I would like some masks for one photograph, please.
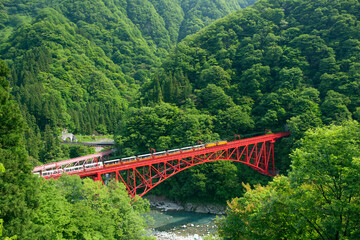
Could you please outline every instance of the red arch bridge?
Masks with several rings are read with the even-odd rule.
[[[260,173],[271,176],[275,176],[274,147],[275,140],[291,135],[289,132],[282,132],[228,142],[224,141],[206,144],[201,144],[184,148],[146,154],[119,159],[109,160],[109,156],[116,150],[112,150],[67,160],[43,165],[34,168],[33,173],[45,178],[52,178],[56,179],[65,173],[72,175],[78,175],[82,178],[89,177],[96,181],[102,181],[104,184],[104,179],[115,179],[124,183],[129,193],[133,199],[136,195],[142,196],[150,190],[168,178],[190,167],[208,162],[224,160],[240,162],[254,169]]]

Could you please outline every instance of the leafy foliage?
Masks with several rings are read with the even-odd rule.
[[[359,97],[359,1],[261,0],[251,7],[228,14],[255,2],[242,0],[183,0],[179,1],[163,0],[84,0],[5,0],[0,3],[0,56],[10,68],[9,76],[12,93],[19,105],[28,127],[22,119],[14,101],[10,100],[8,83],[4,80],[0,114],[4,132],[0,145],[2,156],[9,158],[8,162],[2,161],[8,170],[20,165],[24,168],[18,173],[7,171],[0,176],[8,176],[1,191],[13,191],[1,196],[15,196],[20,209],[10,209],[8,200],[0,199],[5,208],[1,215],[5,221],[5,234],[11,236],[19,224],[14,216],[26,226],[30,226],[33,215],[28,209],[38,207],[35,190],[24,185],[34,180],[28,174],[31,168],[23,146],[22,135],[25,129],[26,149],[33,163],[50,161],[80,154],[81,149],[61,148],[57,137],[63,128],[82,134],[115,134],[123,155],[147,152],[152,148],[159,150],[221,139],[238,134],[245,137],[254,132],[263,132],[265,127],[281,131],[285,127],[293,132],[290,139],[281,141],[277,156],[277,168],[286,173],[290,163],[287,156],[296,139],[303,137],[305,131],[311,128],[360,118]],[[294,174],[288,178],[278,178],[268,186],[248,191],[247,200],[255,204],[266,204],[257,198],[258,194],[270,199],[274,196],[288,204],[288,208],[275,204],[268,209],[281,209],[275,219],[268,219],[273,226],[288,226],[283,232],[275,232],[272,227],[263,233],[280,237],[296,238],[302,236],[298,229],[302,226],[307,238],[316,238],[319,234],[303,217],[286,214],[301,206],[291,196],[297,196],[310,210],[301,214],[333,232],[326,232],[330,237],[343,223],[331,218],[319,218],[320,214],[340,217],[330,210],[344,206],[342,201],[335,207],[322,199],[311,185],[300,183],[303,195],[292,188]],[[243,181],[250,183],[267,182],[268,178],[260,179],[242,166],[222,162],[192,168],[186,173],[180,173],[157,188],[158,192],[184,201],[189,200],[222,201],[241,194],[242,188],[239,183]],[[43,187],[40,209],[36,222],[39,231],[51,231],[51,237],[86,238],[84,231],[93,233],[100,238],[120,237],[123,232],[112,229],[112,218],[107,218],[109,229],[100,229],[98,222],[92,230],[82,220],[69,222],[66,207],[74,202],[65,203],[63,193],[56,192],[53,185]],[[77,207],[85,211],[84,218],[97,216],[89,204],[98,205],[96,201],[81,201]],[[50,194],[55,194],[54,203],[63,214],[52,218],[51,205],[45,206]],[[257,228],[264,216],[259,213],[253,218],[246,216],[245,223],[253,221]],[[327,212],[322,212],[312,203],[313,199],[329,207]],[[47,227],[41,219],[41,211],[51,224]],[[259,232],[248,232],[250,238],[260,238]],[[5,76],[6,70],[1,63],[0,73]],[[108,208],[99,206],[107,217]],[[328,227],[327,219],[335,223],[333,227]],[[277,188],[282,195],[272,195]],[[298,226],[290,226],[289,222],[298,222]],[[29,237],[32,233],[23,231],[23,235]],[[215,188],[225,181],[224,188]],[[248,230],[241,223],[238,229]],[[64,231],[69,223],[73,228]],[[349,236],[357,232],[344,232]],[[94,190],[90,182],[87,187]]]
[[[145,211],[149,210],[145,200],[139,199],[135,206],[130,206],[130,199],[123,184],[115,183],[109,183],[109,187],[103,186],[101,182],[95,182],[90,179],[81,180],[78,176],[63,176],[57,180],[43,181],[41,185],[40,206],[34,217],[34,222],[38,238],[47,239],[150,239],[144,235],[143,230],[146,227],[145,220],[141,215]],[[145,208],[139,207],[142,205],[146,206]]]
[[[150,148],[156,148],[158,151],[181,146],[195,145],[199,141],[203,139],[207,141],[216,140],[219,135],[211,133],[214,126],[211,117],[205,114],[201,114],[197,111],[184,111],[175,106],[165,103],[161,103],[153,108],[149,107],[134,108],[129,110],[128,115],[120,125],[118,132],[118,137],[117,141],[122,152],[126,156],[140,152],[150,152]]]
[[[226,238],[237,239],[357,239],[359,235],[359,187],[357,183],[360,179],[359,150],[360,134],[359,136],[360,124],[355,121],[349,121],[340,126],[331,125],[330,127],[319,128],[306,132],[304,138],[300,140],[299,147],[292,154],[292,167],[289,177],[280,176],[275,178],[268,186],[264,187],[259,185],[252,189],[249,185],[245,186],[247,190],[243,197],[234,199],[229,203],[228,216],[218,221],[220,235]]]
[[[221,1],[203,1],[198,5],[197,1],[174,1],[166,0],[158,1],[146,0],[142,1],[132,0],[121,1],[103,0],[88,1],[30,0],[3,0],[0,7],[0,58],[6,60],[7,65],[11,68],[10,77],[12,92],[19,104],[29,128],[26,133],[27,149],[33,159],[45,162],[65,157],[66,153],[58,148],[55,154],[45,154],[49,149],[43,146],[50,133],[56,137],[64,127],[74,133],[89,134],[113,134],[117,124],[122,118],[125,110],[137,95],[139,85],[144,84],[159,65],[161,60],[166,56],[170,48],[177,43],[180,32],[191,27],[191,20],[203,22],[202,26],[208,25],[214,20],[251,3],[246,1],[234,0],[229,3]],[[200,29],[197,27],[181,33],[183,37]]]
[[[4,230],[3,232],[5,236],[12,236],[16,235],[21,238],[25,236],[32,237],[31,232],[31,225],[32,209],[36,207],[38,203],[36,198],[37,194],[37,190],[33,185],[35,181],[35,177],[30,172],[33,168],[28,161],[23,139],[23,133],[25,124],[18,106],[14,100],[12,100],[9,91],[9,83],[6,79],[8,72],[6,65],[0,60],[0,121],[1,125],[0,130],[0,149],[1,161],[6,171],[0,174],[0,217],[4,222]]]
[[[291,138],[280,141],[276,155],[276,167],[283,173],[289,170],[290,161],[288,156],[296,140],[301,138],[306,130],[323,125],[343,122],[359,116],[359,86],[358,82],[359,70],[359,10],[360,6],[358,1],[331,1],[262,0],[249,7],[230,14],[186,38],[172,49],[168,57],[154,75],[151,82],[142,86],[141,103],[152,105],[162,101],[175,104],[181,108],[186,108],[190,99],[195,108],[212,117],[215,125],[213,132],[218,133],[221,139],[225,139],[234,134],[244,137],[270,129],[274,131],[292,131]],[[240,166],[238,175],[248,175],[248,171],[240,172]]]
[[[21,239],[70,239],[147,239],[142,232],[145,226],[145,221],[140,215],[150,206],[141,199],[137,205],[131,206],[130,201],[124,186],[116,183],[111,184],[108,188],[89,179],[82,181],[77,177],[65,176],[56,181],[37,178],[32,172],[32,167],[26,152],[23,139],[26,125],[16,101],[12,100],[9,91],[9,83],[5,78],[8,72],[6,65],[0,60],[0,145],[1,161],[4,165],[0,164],[0,235],[17,237]],[[55,153],[57,149],[49,125],[46,125],[46,140],[49,150],[47,154]]]
[[[310,127],[344,121],[352,118],[359,104],[357,79],[358,71],[357,62],[359,58],[357,41],[358,37],[358,12],[359,4],[356,0],[348,4],[342,1],[328,3],[324,1],[299,1],[287,0],[281,1],[263,0],[250,7],[231,14],[205,28],[198,33],[188,37],[174,48],[155,76],[151,84],[144,86],[142,90],[145,102],[157,102],[161,100],[183,106],[187,98],[191,98],[198,109],[207,111],[217,119],[221,118],[219,111],[236,105],[246,109],[258,129],[271,128],[280,128],[287,123],[296,136]],[[223,91],[221,98],[205,90],[215,89],[214,84]],[[336,33],[341,26],[341,34]],[[252,127],[243,131],[253,131]],[[209,95],[209,100],[203,97]]]

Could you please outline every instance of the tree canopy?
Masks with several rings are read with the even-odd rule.
[[[9,82],[5,79],[8,73],[6,65],[0,60],[0,153],[1,157],[0,172],[0,235],[17,237],[19,239],[132,239],[148,239],[143,231],[146,225],[141,214],[148,210],[149,203],[140,199],[136,204],[130,205],[130,199],[123,184],[115,183],[109,183],[109,187],[104,187],[102,183],[87,179],[82,181],[79,177],[64,176],[56,181],[36,177],[32,172],[33,167],[30,163],[25,147],[24,137],[26,125],[18,106],[10,94]]]
[[[27,150],[34,161],[46,162],[69,157],[68,150],[58,147],[50,154],[44,154],[50,150],[45,145],[50,135],[57,136],[65,128],[76,134],[113,134],[118,122],[122,120],[125,111],[138,95],[139,87],[147,82],[173,46],[186,36],[196,32],[221,17],[252,4],[254,0],[234,0],[228,1],[210,0],[184,0],[180,1],[166,0],[157,1],[151,0],[138,1],[134,0],[119,1],[105,0],[85,1],[33,0],[3,0],[0,6],[0,59],[4,59],[10,70],[9,76],[12,92],[20,106],[23,115],[29,127],[26,134]]]
[[[246,185],[245,197],[232,201],[228,218],[220,223],[223,236],[254,238],[290,238],[337,239],[341,237],[351,239],[358,234],[354,211],[358,211],[356,189],[349,182],[357,180],[357,155],[351,160],[354,136],[344,134],[347,127],[352,135],[359,125],[351,119],[360,120],[360,69],[359,0],[328,1],[322,0],[261,0],[256,2],[252,0],[178,0],[83,0],[3,0],[0,4],[0,59],[5,61],[0,63],[0,151],[6,171],[0,174],[0,207],[6,236],[33,238],[32,226],[40,232],[51,231],[51,237],[86,238],[89,231],[100,238],[138,237],[140,233],[131,224],[139,219],[130,211],[132,222],[119,229],[111,213],[121,214],[103,188],[96,189],[95,184],[70,178],[41,185],[30,173],[33,164],[38,164],[78,155],[81,151],[60,146],[58,135],[65,127],[75,134],[115,134],[116,142],[124,156],[165,149],[230,138],[237,134],[246,137],[264,133],[264,128],[276,131],[290,130],[292,134],[290,138],[278,141],[276,149],[276,168],[285,175],[291,169],[288,177],[279,177],[266,186],[253,189]],[[185,201],[223,201],[242,194],[241,182],[265,184],[271,178],[254,175],[253,170],[227,162],[195,167],[168,180],[156,188],[154,192]],[[80,190],[80,181],[83,192],[70,193],[81,196],[76,203],[66,197],[73,189],[63,192],[57,190],[58,184],[75,184]],[[97,221],[91,229],[82,218],[99,216],[98,208],[109,228],[101,230]],[[79,209],[86,211],[78,221],[68,219]],[[99,205],[97,198],[103,197],[107,205]],[[262,225],[264,218],[269,225],[265,232]],[[51,208],[62,212],[54,217]],[[335,136],[345,141],[336,143]],[[55,196],[52,203],[48,200],[51,195]],[[292,150],[292,169],[289,154]],[[344,151],[336,150],[340,145]]]
[[[187,98],[191,98],[198,109],[207,111],[217,119],[222,117],[219,111],[236,105],[246,109],[258,130],[266,128],[282,128],[286,123],[296,135],[311,127],[321,126],[323,124],[339,123],[355,116],[359,104],[358,83],[358,62],[359,56],[358,45],[359,1],[304,1],[286,0],[282,1],[262,0],[247,8],[230,14],[187,38],[175,47],[154,76],[152,82],[142,88],[144,102],[154,102],[165,101],[181,106],[185,104]],[[216,87],[220,89],[214,96]],[[249,128],[244,131],[254,130]]]
[[[218,221],[220,235],[227,239],[357,239],[359,235],[359,216],[360,205],[359,198],[360,164],[359,152],[360,142],[360,125],[355,120],[338,125],[332,125],[328,127],[320,127],[306,132],[304,136],[299,142],[299,147],[291,153],[292,162],[291,169],[288,177],[278,176],[266,186],[257,185],[253,190],[249,184],[245,185],[247,191],[243,197],[233,199],[229,204],[228,216]]]

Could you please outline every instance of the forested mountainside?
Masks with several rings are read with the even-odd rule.
[[[140,104],[151,105],[164,102],[175,104],[181,115],[168,111],[166,116],[160,111],[144,107],[137,111],[139,122],[151,115],[152,125],[144,132],[141,124],[134,124],[133,118],[128,118],[119,129],[119,144],[126,150],[143,151],[150,145],[160,149],[164,146],[171,147],[184,143],[183,139],[195,141],[204,139],[222,139],[239,134],[244,137],[248,134],[269,129],[281,131],[288,130],[292,132],[292,139],[282,141],[287,144],[278,147],[277,160],[277,168],[282,174],[288,169],[290,161],[287,157],[293,146],[293,140],[299,139],[307,129],[334,123],[339,124],[348,119],[360,119],[360,23],[360,3],[356,1],[264,0],[256,3],[252,6],[229,15],[217,21],[194,35],[187,37],[175,47],[149,83],[143,85]],[[214,176],[218,175],[229,182],[252,182],[240,166],[237,170],[227,165],[228,173],[215,173],[211,167],[202,166],[188,171],[187,175],[177,175],[179,185],[173,182],[159,186],[181,198],[191,189],[202,200],[207,192],[212,196],[218,196]],[[182,122],[182,131],[171,125],[176,122]],[[207,138],[204,137],[203,123],[206,118]],[[236,195],[237,190],[225,190]],[[144,144],[132,144],[136,140]],[[202,116],[201,120],[193,115]],[[156,126],[162,126],[160,132]],[[197,130],[200,134],[192,135]]]
[[[221,202],[237,197],[229,204],[228,217],[218,221],[220,237],[229,238],[265,239],[356,239],[359,235],[359,138],[359,123],[353,120],[360,120],[360,3],[356,0],[260,0],[250,7],[234,12],[219,20],[214,20],[255,1],[189,0],[92,0],[2,0],[0,7],[0,154],[0,222],[0,233],[10,237],[16,234],[20,239],[55,238],[87,239],[95,236],[100,239],[147,239],[142,230],[146,226],[140,215],[149,205],[140,199],[134,206],[129,206],[130,199],[120,185],[103,186],[89,180],[66,176],[56,181],[43,181],[30,173],[34,163],[54,161],[68,156],[69,150],[59,145],[58,133],[64,128],[83,134],[114,132],[120,155],[125,156],[158,150],[193,145],[199,141],[206,142],[229,139],[238,133],[243,139],[268,129],[275,131],[290,130],[292,136],[276,142],[276,172],[289,176],[279,176],[264,187],[257,185],[253,190],[250,185],[272,181],[243,165],[222,161],[195,166],[167,180],[152,191],[182,201]]]
[[[175,1],[165,0],[161,1],[135,0],[122,1],[116,0],[75,1],[41,0],[5,0],[0,3],[0,58],[4,60],[11,69],[10,78],[12,90],[30,127],[27,133],[28,149],[32,157],[44,161],[64,156],[57,144],[41,144],[58,134],[61,129],[66,128],[75,133],[88,134],[114,132],[116,123],[121,119],[125,109],[137,94],[139,86],[145,82],[160,64],[171,47],[176,44],[180,35],[184,38],[188,33],[193,33],[214,20],[251,3],[243,0],[223,1]]]
[[[295,134],[311,126],[343,121],[352,117],[359,119],[360,104],[359,85],[360,31],[359,22],[359,1],[297,1],[289,0],[275,1],[258,1],[254,6],[229,15],[178,44],[154,77],[152,82],[143,88],[143,95],[145,102],[156,102],[163,101],[183,106],[189,101],[193,102],[196,108],[213,116],[218,120],[219,125],[216,130],[222,135],[234,133],[239,129],[243,132],[255,129],[277,128],[287,124]],[[254,123],[244,130],[241,122],[219,120],[227,114],[235,118],[237,114],[248,114]],[[237,113],[231,114],[238,107]],[[228,124],[236,124],[229,128]]]
[[[0,237],[7,239],[86,239],[96,237],[100,239],[151,239],[144,235],[145,219],[141,216],[149,207],[142,199],[130,206],[130,199],[123,185],[115,183],[110,188],[89,179],[82,181],[78,176],[65,176],[55,181],[47,181],[32,174],[33,165],[29,161],[29,157],[25,149],[23,138],[26,127],[26,123],[22,116],[17,102],[13,100],[10,94],[10,84],[6,78],[10,72],[7,66],[0,59],[0,156]],[[121,221],[126,218],[126,223]]]

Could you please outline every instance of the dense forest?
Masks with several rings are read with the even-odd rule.
[[[273,240],[284,239],[320,239],[324,240],[337,239],[358,239],[360,235],[360,206],[359,199],[360,163],[360,124],[355,121],[344,122],[341,127],[333,125],[324,127],[319,127],[306,132],[298,147],[291,155],[292,165],[288,176],[277,176],[266,186],[257,185],[253,188],[248,184],[244,184],[246,191],[243,197],[233,199],[228,205],[227,217],[218,220],[219,234],[223,239],[269,239]]]
[[[290,164],[289,153],[296,147],[295,141],[303,136],[304,132],[309,128],[331,124],[340,124],[344,121],[352,119],[360,120],[359,63],[360,54],[359,1],[259,1],[253,6],[229,15],[185,39],[175,47],[150,81],[142,86],[139,105],[145,105],[133,114],[139,122],[135,122],[132,116],[128,118],[119,126],[118,141],[123,150],[143,151],[151,145],[156,148],[179,146],[181,142],[187,143],[189,139],[193,141],[228,139],[236,134],[246,137],[253,133],[262,132],[266,129],[277,131],[290,130],[292,134],[291,138],[282,140],[277,147],[277,170],[283,174],[287,172]],[[219,195],[222,190],[215,188],[217,182],[229,182],[231,187],[220,196],[237,196],[243,193],[241,182],[255,183],[261,178],[255,176],[242,166],[225,163],[219,163],[224,170],[218,172],[211,166],[203,165],[178,175],[157,188],[171,197],[186,200],[190,197],[199,200],[224,201]],[[170,103],[178,112],[168,109],[165,116],[159,109]],[[149,118],[153,122],[145,128],[140,122]],[[193,196],[189,196],[188,191],[196,192]],[[175,122],[182,122],[181,128]],[[143,143],[138,146],[134,141]],[[262,177],[262,182],[269,180]],[[147,106],[154,106],[151,110]]]
[[[277,168],[282,175],[289,169],[290,161],[288,155],[296,146],[295,141],[303,136],[304,132],[310,128],[332,124],[339,124],[347,120],[360,118],[359,65],[360,30],[359,26],[360,6],[359,1],[294,1],[290,0],[276,1],[258,1],[252,6],[229,15],[185,39],[176,46],[154,75],[151,81],[143,85],[141,91],[140,104],[156,105],[163,102],[174,104],[186,116],[190,109],[195,109],[210,121],[206,130],[211,130],[208,135],[220,139],[225,139],[236,134],[243,136],[269,129],[276,131],[288,130],[292,132],[291,138],[282,140],[277,149]],[[175,179],[169,180],[170,184],[163,184],[164,192],[187,196],[189,184],[197,195],[210,192],[212,202],[215,198],[217,189],[213,189],[217,179],[212,167],[201,166],[178,176],[178,181]],[[140,127],[119,131],[120,145],[138,150],[137,145],[132,145],[132,136],[136,135],[140,139],[151,139],[152,146],[163,143],[167,136],[176,143],[174,127],[160,135],[155,135],[150,130],[144,131]],[[254,183],[242,166],[237,166],[237,171],[221,172],[235,183],[247,182]],[[204,126],[192,118],[192,124],[182,124],[185,128],[181,134],[185,134],[188,127],[192,133],[195,126]],[[243,186],[227,190],[235,196],[241,194]],[[177,113],[169,122],[175,121],[179,117]],[[173,184],[173,180],[183,184]],[[195,198],[203,200],[203,195]]]
[[[87,239],[86,234],[108,239],[137,239],[146,236],[140,231],[145,225],[139,214],[147,210],[147,203],[140,200],[132,207],[123,188],[117,185],[103,187],[89,181],[68,177],[55,181],[42,182],[29,173],[34,165],[75,156],[84,150],[60,146],[58,135],[65,128],[77,134],[113,134],[121,157],[150,152],[151,148],[162,150],[204,142],[233,139],[236,133],[244,138],[264,133],[265,129],[292,132],[291,137],[277,141],[275,154],[277,173],[285,175],[274,178],[259,175],[245,166],[228,162],[219,162],[193,167],[167,180],[151,192],[184,202],[193,201],[225,203],[229,199],[228,217],[218,221],[220,236],[226,239],[355,239],[358,235],[359,189],[352,185],[359,180],[359,148],[360,92],[360,2],[355,0],[262,0],[258,1],[234,0],[95,0],[91,1],[67,0],[2,0],[0,4],[0,100],[0,150],[3,156],[0,160],[0,216],[4,221],[4,237],[34,238],[36,232],[52,232],[43,239],[66,238]],[[101,222],[89,227],[85,222],[86,218],[103,219],[109,228],[100,228]],[[125,218],[131,219],[122,226],[115,224]],[[52,210],[55,205],[61,214],[54,217]],[[75,222],[70,216],[81,214]],[[118,200],[123,202],[122,209],[116,204]]]
[[[192,0],[176,1],[165,0],[161,1],[137,1],[133,0],[123,1],[102,0],[88,1],[6,0],[0,2],[0,58],[4,60],[11,70],[9,78],[14,96],[19,104],[29,128],[26,134],[28,151],[31,157],[42,162],[52,161],[56,159],[69,157],[69,149],[61,149],[55,140],[50,144],[48,139],[58,135],[63,128],[77,134],[114,133],[117,124],[122,118],[128,106],[138,95],[138,89],[145,82],[149,80],[151,75],[167,55],[169,50],[181,39],[231,12],[254,2],[241,0],[225,1],[196,1]]]
[[[45,181],[35,176],[32,172],[33,167],[29,160],[28,154],[25,148],[24,136],[26,127],[26,123],[23,118],[17,102],[13,100],[10,94],[9,82],[4,78],[10,73],[6,65],[0,60],[0,121],[1,125],[0,132],[0,151],[1,155],[0,174],[0,234],[15,239],[129,239],[150,239],[143,233],[146,226],[145,219],[140,215],[148,210],[149,205],[140,198],[135,204],[130,205],[131,201],[123,185],[116,183],[110,184],[106,187],[89,179],[83,180],[76,176],[65,176],[57,180]]]
[[[249,114],[257,129],[279,127],[287,123],[296,134],[308,127],[301,124],[307,122],[314,125],[337,123],[352,117],[359,119],[359,87],[358,83],[359,67],[359,1],[313,1],[260,1],[252,7],[239,11],[220,20],[196,34],[189,37],[177,45],[149,84],[142,88],[144,102],[154,102],[165,101],[181,106],[193,102],[198,109],[219,119],[235,107],[243,108],[238,114]],[[240,126],[218,126],[221,135],[232,133],[239,130]],[[245,126],[241,131],[250,130],[253,126]]]

